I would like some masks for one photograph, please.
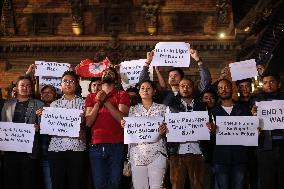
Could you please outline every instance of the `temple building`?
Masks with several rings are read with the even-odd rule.
[[[5,90],[14,82],[19,75],[24,74],[28,67],[36,61],[41,60],[53,62],[71,63],[74,67],[82,60],[88,58],[92,59],[101,56],[107,56],[113,64],[118,64],[125,60],[146,58],[146,52],[153,50],[158,42],[180,41],[190,43],[191,47],[198,50],[204,62],[209,66],[213,80],[218,79],[221,70],[231,62],[249,59],[256,59],[257,64],[284,74],[283,52],[284,22],[284,4],[282,0],[151,0],[2,0],[0,4],[1,23],[0,36],[0,87],[4,96]],[[195,80],[199,75],[197,65],[192,61],[190,67],[183,70]],[[165,76],[168,68],[162,68],[162,72]]]

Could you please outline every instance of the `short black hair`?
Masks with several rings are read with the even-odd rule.
[[[248,79],[237,80],[236,83],[237,87],[238,86],[242,83],[244,82],[248,82],[248,83],[252,84],[252,79],[250,78],[246,78]]]
[[[93,77],[93,79],[92,77],[90,81],[91,81],[89,84],[88,91],[91,92],[91,85],[92,83],[97,81],[101,81],[101,77]]]
[[[79,85],[79,76],[73,71],[68,71],[70,70],[66,71],[65,71],[62,76],[62,80],[64,76],[69,75],[73,77],[78,85]]]
[[[18,86],[18,83],[22,80],[29,80],[32,86],[33,84],[33,82],[31,77],[27,75],[22,75],[24,76],[19,76],[16,81],[16,86]]]
[[[266,77],[271,77],[269,76],[273,77],[279,84],[281,82],[280,77],[280,75],[274,72],[265,72],[261,75],[261,79],[260,77],[261,81]]]
[[[109,67],[107,68],[103,71],[108,70],[112,70],[110,71],[114,72],[115,76],[115,82],[117,82],[119,78],[119,75],[117,71],[114,67]]]
[[[171,68],[168,72],[168,74],[173,71],[177,71],[180,75],[182,80],[184,77],[184,72],[181,68],[173,67],[175,68]]]
[[[41,94],[46,88],[50,88],[57,96],[56,88],[52,85],[48,84],[48,85],[43,86],[41,90],[40,89]]]
[[[205,89],[200,93],[200,97],[203,98],[203,97],[206,93],[210,93],[215,97],[213,98],[217,99],[217,94],[215,90],[214,91],[213,86],[211,86]]]
[[[229,80],[224,78],[222,79],[221,79],[216,82],[217,89],[218,91],[218,86],[221,81],[225,81],[230,84],[231,88],[233,87],[232,82]]]
[[[154,90],[157,90],[156,84],[151,80],[144,80],[140,82],[139,83],[137,87],[138,91],[139,91],[142,84],[145,83],[149,83]]]

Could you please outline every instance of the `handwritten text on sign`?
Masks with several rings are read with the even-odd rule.
[[[256,67],[256,64],[255,59],[249,59],[251,60],[247,60],[233,63],[229,64],[232,80],[233,81],[235,81],[250,78],[257,76],[258,74]]]
[[[159,127],[163,120],[163,118],[161,117],[125,117],[124,120],[126,121],[124,129],[124,143],[127,144],[133,143],[152,142],[157,142],[159,137]]]
[[[257,115],[261,120],[261,126],[263,130],[269,130],[280,129],[284,129],[284,100],[274,100],[272,101],[262,101],[257,103]]]
[[[35,129],[33,124],[18,123],[6,122],[0,122],[0,151],[6,151],[25,152],[30,153],[32,152],[33,144],[34,139]]]
[[[216,135],[216,145],[234,145],[253,146],[257,146],[258,144],[258,133],[259,119],[255,116],[217,116],[216,119],[216,124],[218,128]]]
[[[197,111],[195,112],[190,112],[170,113],[165,115],[165,122],[167,123],[167,127],[169,131],[167,134],[167,141],[170,142],[184,142],[191,141],[206,140],[210,140],[210,136],[209,131],[206,125],[207,122],[209,122],[209,118],[208,113],[207,111]]]
[[[44,109],[43,113],[41,117],[41,121],[40,125],[41,129],[41,134],[55,135],[60,136],[79,137],[80,126],[81,120],[80,114],[82,113],[82,110],[74,109],[58,108],[48,107],[44,107]]]
[[[141,59],[137,60],[125,61],[120,64],[120,73],[125,75],[126,79],[128,80],[128,84],[134,84],[138,83],[140,74],[142,70],[146,60],[144,59]]]
[[[35,71],[35,76],[47,76],[58,77],[62,77],[63,73],[68,70],[69,70],[70,64],[68,63],[63,63],[51,62],[39,61],[35,61],[36,68]]]
[[[153,60],[152,61],[152,65],[155,66],[164,66],[183,67],[189,67],[190,63],[190,61],[189,44],[182,42],[159,42],[155,47]]]
[[[61,94],[61,78],[53,77],[39,77],[39,81],[40,89],[46,85],[51,85],[55,87],[57,94]]]

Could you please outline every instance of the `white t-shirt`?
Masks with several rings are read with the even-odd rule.
[[[223,109],[230,115],[232,111],[233,107],[233,106],[228,107],[222,106]]]

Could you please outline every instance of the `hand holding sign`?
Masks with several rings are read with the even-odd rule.
[[[267,130],[284,129],[284,100],[274,100],[272,101],[262,101],[257,103],[257,115],[260,119],[261,117],[261,125],[263,130]]]
[[[259,120],[257,117],[253,116],[217,116],[216,119],[216,124],[218,127],[218,131],[216,134],[216,145],[234,145],[253,146],[257,146],[258,144],[258,132]]]
[[[0,150],[2,151],[6,151],[25,152],[30,153],[32,152],[33,144],[34,139],[35,129],[33,124],[18,123],[6,122],[0,122]]]
[[[157,142],[159,138],[161,133],[165,132],[165,126],[161,125],[163,118],[161,117],[125,117],[124,120],[125,120],[124,133],[124,143],[127,144],[133,143],[152,142]]]
[[[189,67],[190,62],[189,47],[190,49],[189,44],[182,42],[160,42],[156,44],[153,57],[152,64],[154,66],[164,66],[183,67]]]
[[[80,114],[82,113],[82,110],[74,109],[58,108],[48,107],[44,107],[44,109],[43,113],[41,117],[41,133],[44,134],[55,135],[60,136],[79,137],[79,135],[81,120]]]
[[[57,77],[61,77],[65,71],[69,70],[70,66],[70,64],[68,63],[63,63],[51,62],[39,61],[35,61],[36,68],[35,71],[35,75],[38,76],[48,76]]]

